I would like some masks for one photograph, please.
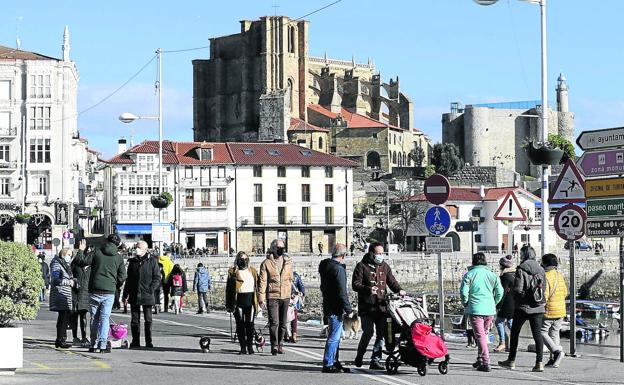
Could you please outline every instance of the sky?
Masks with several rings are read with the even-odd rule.
[[[501,0],[493,6],[480,6],[469,0],[343,0],[306,18],[309,22],[309,54],[334,58],[366,62],[370,56],[385,81],[399,76],[402,91],[413,101],[415,125],[437,142],[441,140],[441,114],[449,111],[450,102],[475,103],[540,99],[540,25],[539,6],[518,0]],[[71,58],[76,63],[80,76],[78,102],[80,134],[107,159],[115,154],[119,137],[133,138],[134,143],[158,137],[156,121],[140,121],[127,125],[118,121],[119,113],[130,112],[143,116],[157,115],[157,95],[154,90],[157,73],[156,61],[152,59],[157,48],[170,51],[209,46],[209,38],[240,32],[239,20],[277,14],[298,18],[331,3],[336,0],[232,0],[138,1],[21,0],[3,2],[0,18],[0,45],[14,47],[18,34],[22,49],[62,58],[61,48],[64,25],[69,25]],[[624,0],[548,0],[548,85],[550,102],[554,103],[556,79],[563,72],[569,84],[570,110],[576,113],[576,131],[624,126],[624,84],[621,16],[624,12]],[[163,54],[163,118],[165,139],[192,140],[192,60],[209,58],[209,48]],[[117,94],[109,95],[132,78]]]

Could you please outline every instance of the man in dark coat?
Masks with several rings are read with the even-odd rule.
[[[325,347],[322,373],[336,373],[341,371],[350,372],[349,368],[343,368],[338,359],[338,353],[342,332],[343,316],[353,317],[353,313],[347,291],[347,284],[346,267],[344,264],[344,259],[347,253],[346,245],[337,243],[332,253],[332,258],[323,260],[319,266],[320,282],[320,286],[323,298],[323,313],[328,321],[327,341]]]
[[[80,345],[87,348],[91,345],[86,336],[86,314],[89,309],[89,296],[88,289],[90,273],[90,266],[81,267],[76,264],[74,259],[71,264],[72,273],[77,282],[72,291],[73,299],[73,307],[70,319],[70,324],[72,329],[73,341],[73,345],[77,346]],[[80,328],[82,339],[78,339],[78,325]]]
[[[38,257],[45,286],[41,289],[40,296],[40,302],[44,302],[46,297],[45,298],[46,292],[50,286],[50,272],[48,264],[45,261],[45,254],[41,252],[38,256]]]
[[[148,250],[148,244],[144,241],[138,241],[136,248],[136,256],[128,261],[127,279],[123,291],[123,299],[124,303],[130,303],[131,315],[131,325],[132,341],[130,345],[131,349],[140,347],[140,321],[141,305],[143,308],[145,331],[145,348],[153,348],[151,328],[152,324],[152,309],[155,304],[154,294],[160,283],[161,276],[158,264],[155,259],[150,257]]]
[[[357,367],[361,367],[364,355],[374,331],[376,337],[370,364],[370,369],[383,370],[384,366],[380,362],[382,354],[383,342],[386,330],[387,309],[384,300],[388,287],[392,292],[406,295],[393,275],[390,267],[384,260],[384,249],[381,243],[372,243],[369,247],[368,252],[356,266],[352,278],[352,289],[358,293],[358,310],[361,320],[363,333],[360,340],[356,357],[354,362]]]
[[[499,337],[499,345],[493,350],[496,352],[502,352],[509,349],[509,337],[512,324],[513,315],[515,310],[513,287],[516,269],[513,265],[512,256],[508,255],[499,259],[500,271],[501,269],[500,278],[504,293],[502,299],[497,305],[497,315],[495,323]],[[506,332],[506,326],[508,330]]]

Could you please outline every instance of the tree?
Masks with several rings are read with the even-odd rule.
[[[422,167],[425,157],[425,152],[422,148],[418,146],[416,147],[410,151],[409,155],[413,162],[414,162],[414,166],[418,167]]]
[[[569,140],[562,136],[557,134],[548,134],[548,140],[549,146],[554,148],[558,148],[564,151],[564,154],[561,160],[562,165],[569,159],[574,160],[576,159],[576,154],[574,148],[574,146]]]
[[[428,205],[426,201],[415,200],[416,197],[412,194],[411,186],[407,186],[394,192],[393,202],[398,209],[394,222],[397,229],[401,231],[403,236],[403,250],[407,250],[407,234],[409,229],[413,229],[418,233],[424,233],[425,231],[423,223],[423,219],[427,209]]]
[[[433,148],[433,154],[431,162],[434,165],[437,172],[443,175],[448,176],[463,168],[464,163],[457,146],[451,143],[436,143]]]

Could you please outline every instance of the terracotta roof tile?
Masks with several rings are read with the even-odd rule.
[[[55,58],[39,54],[34,52],[24,51],[18,49],[2,46],[0,46],[0,60],[53,60],[60,61],[60,59]]]
[[[297,165],[322,166],[358,167],[357,163],[343,158],[310,149],[293,144],[279,143],[242,143],[228,142],[227,145],[234,160],[235,164],[248,165],[282,165],[286,166]]]
[[[307,108],[332,119],[337,119],[340,115],[346,121],[349,128],[391,128],[399,130],[405,130],[402,128],[398,127],[382,122],[361,114],[354,113],[342,107],[340,113],[335,113],[317,104],[310,104]]]
[[[233,162],[225,143],[182,142],[163,141],[163,164],[195,164],[199,165],[204,164],[232,164]],[[134,164],[130,154],[158,154],[158,141],[145,141],[116,156],[106,162],[112,164]],[[198,148],[213,148],[212,160],[199,160],[194,152]]]
[[[462,202],[471,201],[481,201],[480,188],[462,187],[451,187],[451,192],[448,201],[458,201]],[[496,201],[505,197],[508,192],[513,191],[517,193],[519,189],[522,195],[526,194],[530,198],[536,201],[540,199],[528,191],[518,187],[504,187],[500,188],[489,188],[485,189],[485,196],[484,201]],[[420,194],[411,198],[411,200],[420,201],[426,200],[424,194]]]
[[[322,128],[308,123],[301,119],[297,118],[291,118],[291,124],[287,131],[291,131],[324,132],[329,132],[328,128]]]

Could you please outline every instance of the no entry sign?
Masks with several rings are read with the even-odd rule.
[[[555,230],[560,237],[565,240],[577,240],[584,236],[585,230],[586,214],[580,207],[570,204],[561,207],[558,211],[554,219]]]
[[[424,193],[427,200],[431,203],[435,205],[440,205],[444,203],[448,200],[450,194],[451,188],[449,182],[445,176],[438,174],[434,174],[427,179],[424,184]]]

